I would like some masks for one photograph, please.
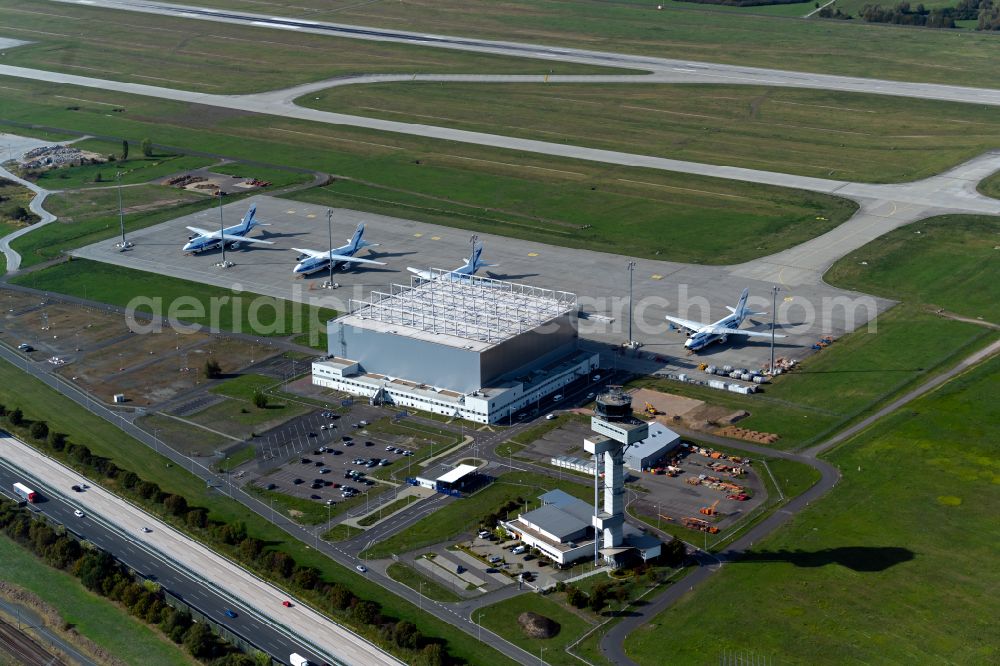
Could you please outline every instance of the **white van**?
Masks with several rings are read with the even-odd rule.
[[[519,555],[523,554],[527,552],[527,547],[523,545],[520,545],[516,547],[511,551],[514,555]]]
[[[554,402],[558,402],[562,400],[563,399],[563,395],[562,394],[558,394],[554,396],[553,399]]]

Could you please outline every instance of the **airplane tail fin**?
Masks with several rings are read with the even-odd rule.
[[[474,273],[481,267],[488,266],[490,265],[481,261],[481,256],[483,249],[483,243],[478,243],[474,246],[472,256],[466,261]]]
[[[745,288],[741,295],[734,311],[735,314],[742,319],[749,315],[750,313],[747,308],[746,304],[749,296],[749,288]]]
[[[247,232],[253,228],[257,224],[258,224],[255,218],[256,208],[256,204],[253,203],[241,221],[241,227],[244,232]]]
[[[365,227],[364,222],[358,224],[353,236],[350,240],[350,245],[352,250],[356,250],[364,246],[362,239]]]

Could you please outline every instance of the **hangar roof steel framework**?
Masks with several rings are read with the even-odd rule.
[[[368,319],[391,325],[410,327],[427,333],[452,335],[466,340],[496,344],[539,326],[577,307],[577,296],[569,292],[553,290],[478,276],[458,276],[451,271],[431,269],[431,278],[413,276],[410,285],[391,283],[389,292],[372,290],[367,300],[350,299],[349,314],[362,319]]]

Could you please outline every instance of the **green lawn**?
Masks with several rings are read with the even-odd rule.
[[[61,223],[81,223],[94,218],[114,218],[114,226],[118,229],[118,217],[119,211],[118,188],[113,185],[104,185],[56,192],[47,196],[44,207],[58,217]],[[134,228],[132,221],[134,214],[148,213],[153,210],[190,202],[206,202],[207,196],[182,189],[150,184],[121,187],[122,207],[127,216],[127,229]]]
[[[591,627],[589,622],[555,602],[541,595],[528,593],[520,595],[486,607],[474,613],[474,618],[486,628],[500,635],[533,655],[539,655],[544,663],[556,665],[576,666],[582,662],[565,652],[565,647],[572,643]],[[518,616],[525,611],[534,612],[556,621],[560,626],[560,632],[553,637],[548,639],[529,638],[518,625]]]
[[[264,336],[285,336],[299,333],[321,326],[336,313],[330,310],[272,297],[228,290],[195,282],[83,259],[72,260],[15,278],[15,283],[48,291],[82,297],[122,307],[134,306],[137,312],[153,313],[224,331],[232,331]]]
[[[993,66],[1000,57],[1000,44],[989,34],[939,30],[919,30],[849,21],[802,20],[763,15],[775,11],[764,8],[746,8],[736,11],[676,2],[577,0],[509,0],[501,4],[487,0],[447,0],[361,4],[348,0],[270,0],[264,6],[255,0],[199,0],[194,4],[235,8],[284,16],[295,15],[315,18],[317,9],[324,20],[427,32],[576,47],[709,62],[890,79],[1000,88],[1000,72]]]
[[[336,525],[321,536],[324,540],[333,542],[351,539],[363,533],[362,529],[341,523]]]
[[[331,89],[299,99],[301,105],[344,113],[417,123],[427,122],[466,130],[564,142],[615,151],[853,181],[896,182],[922,179],[1000,145],[1000,114],[992,107],[886,96],[774,87],[711,85],[507,84],[409,82]]]
[[[697,592],[631,635],[625,644],[631,658],[648,665],[662,663],[662,635],[669,626],[672,659],[680,663],[699,663],[726,650],[751,650],[782,663],[836,664],[853,663],[993,663],[999,651],[991,627],[1000,607],[993,591],[1000,586],[995,545],[1000,539],[994,508],[1000,500],[997,488],[996,425],[1000,420],[1000,358],[996,358],[915,402],[844,445],[828,457],[842,469],[845,476],[827,498],[811,506],[785,528],[755,547],[747,560],[727,566]]]
[[[265,154],[269,163],[317,170],[337,176],[328,187],[295,194],[296,199],[556,244],[648,257],[715,264],[736,263],[784,249],[825,232],[848,218],[857,207],[844,199],[778,188],[637,168],[620,167],[339,126],[254,114],[227,117],[218,110],[111,92],[99,93],[130,111],[111,115],[102,106],[82,104],[78,111],[66,111],[55,95],[95,95],[94,91],[1,77],[0,84],[13,89],[0,97],[0,116],[108,136],[151,137],[158,143],[208,151],[238,159],[254,160]],[[117,218],[108,218],[97,235],[69,234],[67,228],[50,225],[25,239],[27,255],[57,256],[61,250],[115,235]],[[188,120],[194,112],[205,122],[193,126]],[[171,218],[198,209],[173,211]]]
[[[195,426],[158,413],[153,413],[140,417],[135,423],[170,447],[187,455],[194,453],[199,455],[222,449],[234,444],[233,440]]]
[[[247,402],[252,402],[254,395],[259,391],[264,391],[278,383],[273,377],[250,373],[240,375],[224,381],[211,388],[211,392]]]
[[[292,403],[287,403],[272,399],[265,408],[261,409],[241,400],[229,399],[212,405],[194,414],[186,416],[186,419],[240,439],[249,438],[252,433],[262,433],[310,411],[309,407]]]
[[[164,492],[180,494],[186,497],[190,505],[207,508],[212,519],[224,522],[245,522],[250,534],[291,555],[303,566],[314,566],[322,572],[325,580],[344,584],[361,597],[380,603],[384,612],[396,618],[413,621],[424,634],[447,640],[449,650],[457,659],[475,663],[507,664],[512,662],[447,623],[440,621],[318,553],[308,545],[288,537],[286,533],[217,491],[206,487],[205,483],[185,470],[175,466],[104,421],[6,363],[0,363],[0,402],[10,407],[20,405],[28,419],[45,419],[53,430],[69,433],[71,441],[87,445],[94,454],[110,457],[121,468],[139,471],[144,479],[157,483]]]
[[[430,578],[411,566],[398,562],[394,562],[387,567],[387,573],[389,577],[417,591],[429,599],[444,602],[456,602],[462,599],[458,594],[443,585],[437,580]]]
[[[146,158],[141,152],[137,141],[130,148],[130,154],[127,160],[94,165],[87,165],[48,170],[40,173],[36,183],[41,187],[54,190],[83,188],[98,185],[114,185],[118,183],[116,174],[121,173],[121,185],[145,183],[172,174],[209,165],[216,161],[209,158],[170,154],[155,154]],[[74,143],[73,147],[91,151],[106,155],[114,154],[120,157],[122,144],[95,140],[86,140]]]
[[[380,558],[403,553],[452,539],[477,527],[484,515],[496,510],[509,501],[521,498],[529,503],[537,503],[537,496],[549,490],[561,489],[585,500],[592,500],[592,489],[585,485],[566,480],[559,480],[533,473],[510,472],[500,476],[490,485],[469,497],[454,500],[400,532],[372,546],[365,551],[365,557]]]
[[[39,11],[34,3],[17,0],[1,0],[0,11],[4,17],[4,33],[33,43],[6,51],[3,62],[14,65],[211,93],[242,93],[279,88],[336,76],[385,72],[441,72],[543,73],[551,69],[568,73],[621,71],[607,68],[456,51],[385,42],[373,42],[329,36],[109,10],[78,5],[61,6],[51,11]],[[80,103],[68,96],[61,101],[65,105]]]
[[[1000,199],[1000,171],[998,171],[981,182],[979,186],[979,191],[984,194],[991,197]]]
[[[189,666],[199,663],[157,631],[132,616],[112,602],[86,590],[75,577],[51,567],[36,558],[29,552],[5,536],[0,535],[0,579],[29,590],[56,609],[64,621],[72,625],[77,632],[105,649],[111,654],[125,662],[155,666]]]
[[[825,276],[827,281],[840,286],[909,302],[921,303],[932,309],[940,308],[972,318],[981,317],[990,322],[1000,322],[1000,301],[997,297],[997,286],[1000,281],[1000,252],[996,249],[1000,240],[1000,217],[950,215],[919,221],[895,230],[849,254],[836,263]]]

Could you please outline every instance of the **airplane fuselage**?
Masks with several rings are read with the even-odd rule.
[[[202,236],[195,236],[186,243],[183,248],[183,252],[190,252],[196,254],[214,248],[220,244],[221,239]],[[244,230],[242,225],[236,225],[223,230],[224,235],[245,236],[250,230]],[[233,247],[237,245],[238,241],[227,242],[227,247]]]
[[[694,351],[698,351],[717,341],[725,341],[727,336],[711,333],[712,330],[718,328],[737,328],[742,324],[743,318],[733,314],[722,319],[691,334],[685,344],[685,348]]]
[[[307,257],[296,265],[293,270],[293,273],[305,276],[310,275],[324,269],[329,270],[330,259],[326,257]],[[352,249],[350,245],[332,250],[330,254],[334,254],[353,257],[359,248]],[[335,271],[347,268],[348,262],[339,262],[334,262],[333,269]]]

